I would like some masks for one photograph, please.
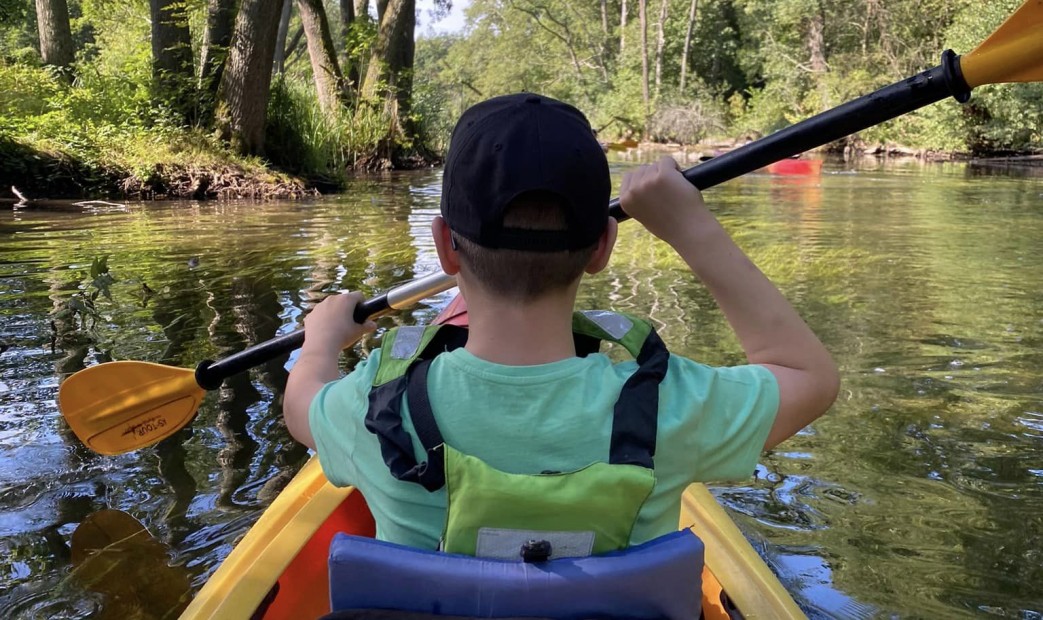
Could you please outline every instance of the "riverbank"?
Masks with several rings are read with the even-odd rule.
[[[90,148],[65,148],[49,144],[43,140],[32,141],[0,133],[0,204],[63,199],[113,198],[144,200],[161,199],[290,199],[319,194],[315,184],[294,176],[270,169],[259,159],[238,157],[214,146],[205,138],[188,135],[176,137],[164,136],[154,141],[125,141],[101,153],[91,153]]]
[[[877,158],[913,158],[928,162],[965,162],[979,166],[998,166],[1018,168],[1043,168],[1043,152],[1028,151],[1024,152],[1006,151],[998,153],[973,154],[961,152],[932,150],[893,144],[866,144],[856,140],[850,141],[838,141],[803,153],[797,157],[819,158],[826,157],[842,157],[846,159],[858,157]],[[718,139],[705,141],[690,145],[673,143],[639,142],[630,140],[601,143],[607,152],[615,152],[625,157],[629,154],[655,153],[670,154],[683,166],[688,167],[724,154],[748,144],[753,139]]]
[[[273,169],[261,159],[239,157],[217,145],[208,137],[187,133],[176,136],[167,135],[145,144],[127,141],[96,156],[84,156],[84,149],[61,148],[0,133],[0,206],[28,204],[39,205],[98,198],[142,200],[182,199],[189,200],[296,199],[339,191],[340,184],[333,180],[309,180]],[[844,149],[844,156],[889,157],[913,157],[926,161],[967,161],[978,166],[1043,168],[1043,153],[1005,154],[991,157],[911,148],[893,145],[860,145]],[[686,168],[741,147],[749,140],[712,140],[693,145],[638,142],[631,141],[606,144],[607,149],[621,153],[661,152],[673,155]],[[836,144],[816,150],[823,154],[839,154]]]

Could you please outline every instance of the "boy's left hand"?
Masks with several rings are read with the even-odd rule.
[[[305,332],[305,340],[302,350],[319,351],[336,354],[353,345],[367,333],[374,331],[377,327],[374,321],[368,320],[362,324],[355,322],[353,315],[355,307],[365,299],[360,292],[349,292],[342,294],[333,294],[322,301],[304,318]]]

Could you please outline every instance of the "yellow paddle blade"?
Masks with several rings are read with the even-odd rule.
[[[154,363],[131,361],[119,361],[97,365],[75,373],[61,385],[58,399],[60,408],[68,424],[83,443],[96,452],[109,455],[124,453],[153,444],[169,436],[191,421],[206,392],[196,384],[194,371]]]
[[[1028,0],[1007,19],[1004,23],[973,51],[960,58],[960,66],[967,84],[972,88],[985,84],[1012,82],[1026,82],[1043,81],[1043,0]]]

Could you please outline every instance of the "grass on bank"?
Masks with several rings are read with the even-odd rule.
[[[379,111],[325,115],[320,110],[311,85],[278,78],[273,85],[269,104],[265,159],[236,155],[210,131],[184,124],[173,111],[155,103],[147,88],[132,80],[120,80],[85,66],[71,86],[52,70],[43,67],[0,63],[0,197],[6,197],[10,184],[35,197],[129,196],[140,197],[290,197],[302,195],[308,186],[335,187],[342,183],[345,171],[352,167],[361,153],[371,152],[386,131],[388,122]]]

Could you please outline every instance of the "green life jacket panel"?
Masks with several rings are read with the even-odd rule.
[[[638,369],[626,380],[615,405],[608,463],[594,463],[574,472],[545,472],[541,474],[510,474],[491,467],[483,461],[446,445],[436,424],[428,396],[426,376],[435,355],[466,343],[466,329],[450,326],[407,327],[387,332],[382,345],[381,362],[372,386],[365,427],[378,436],[384,461],[395,478],[420,484],[430,491],[447,488],[447,518],[442,548],[449,552],[505,559],[527,559],[540,560],[598,554],[626,548],[638,513],[655,486],[653,466],[658,414],[658,388],[667,370],[669,353],[649,323],[617,312],[576,312],[572,323],[578,352],[583,355],[596,351],[603,339],[623,345],[638,361]],[[417,463],[410,436],[402,427],[402,399],[406,399],[415,431],[428,456],[426,461]],[[542,544],[532,549],[530,541]]]

